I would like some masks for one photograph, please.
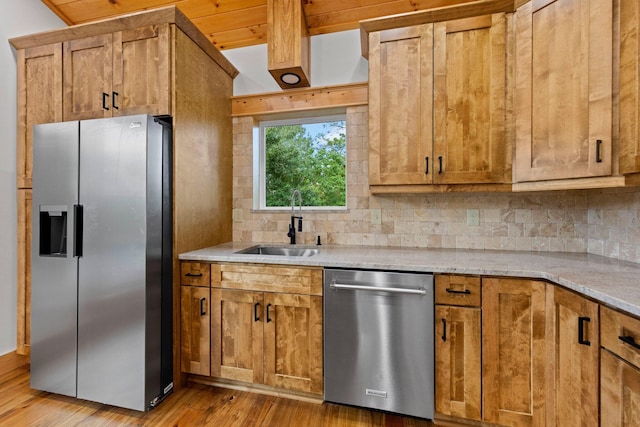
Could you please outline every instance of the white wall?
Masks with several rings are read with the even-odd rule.
[[[17,299],[16,276],[16,239],[17,234],[16,171],[16,59],[15,52],[8,42],[8,38],[64,27],[64,23],[39,0],[0,0],[0,7],[3,11],[0,17],[0,99],[0,250],[0,356],[16,349],[16,303]]]
[[[336,85],[368,81],[368,63],[361,55],[359,29],[341,32],[315,36],[311,38],[311,87]],[[241,95],[280,91],[281,89],[267,70],[267,44],[262,44],[254,46],[227,50],[222,52],[241,73],[234,80],[234,95]]]

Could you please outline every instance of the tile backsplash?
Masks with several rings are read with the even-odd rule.
[[[521,250],[538,251],[587,252],[640,263],[640,228],[638,222],[640,211],[640,189],[561,191],[529,193],[445,193],[406,195],[371,195],[368,190],[367,106],[347,108],[347,181],[348,209],[344,211],[304,211],[303,232],[298,235],[298,243],[315,244],[318,235],[324,243],[337,244],[420,247]],[[233,237],[234,241],[275,242],[286,243],[290,211],[254,211],[252,197],[253,118],[234,118],[234,212]],[[478,213],[478,226],[467,219]]]

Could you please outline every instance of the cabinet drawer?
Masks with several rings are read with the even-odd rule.
[[[210,268],[211,264],[207,263],[191,262],[181,262],[181,285],[185,285],[206,287],[210,287]]]
[[[211,286],[215,287],[270,292],[280,292],[313,295],[322,295],[322,282],[323,272],[322,268],[313,267],[309,268],[289,266],[279,266],[252,264],[213,264],[211,272],[212,276]]]
[[[435,300],[436,304],[442,304],[464,306],[480,306],[481,302],[481,281],[480,277],[474,276],[446,275],[437,275],[435,278]]]
[[[601,307],[601,345],[610,351],[636,366],[640,368],[640,320],[611,309],[605,307]]]

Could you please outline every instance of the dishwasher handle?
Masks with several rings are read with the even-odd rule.
[[[346,284],[330,283],[330,288],[337,290],[352,290],[375,291],[382,291],[392,293],[410,294],[417,295],[426,295],[427,291],[424,289],[419,288],[419,289],[396,288],[392,287],[378,287],[362,285],[352,285]]]

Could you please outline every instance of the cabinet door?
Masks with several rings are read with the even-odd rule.
[[[481,420],[481,314],[480,309],[448,306],[436,306],[436,343],[435,347],[436,363],[436,392],[435,408],[437,413],[469,419]]]
[[[484,421],[502,425],[519,426],[545,426],[545,388],[547,347],[545,325],[545,283],[531,280],[488,278],[483,280],[482,323],[483,417]]]
[[[433,24],[426,24],[417,26],[374,32],[369,35],[370,50],[369,63],[369,181],[370,185],[399,184],[423,184],[432,182],[430,165],[432,148],[433,48]]]
[[[17,137],[17,188],[32,188],[32,139],[33,125],[45,123],[57,122],[62,120],[62,44],[58,43],[39,47],[17,50],[17,57],[18,118]]]
[[[554,343],[554,360],[549,362],[553,364],[555,370],[555,425],[562,426],[567,425],[598,426],[599,354],[600,350],[598,304],[587,300],[578,295],[555,286],[548,290],[553,293],[554,309],[552,326]],[[553,397],[554,393],[550,392],[548,396]]]
[[[184,372],[208,376],[210,375],[210,289],[203,287],[181,286],[181,370]]]
[[[17,191],[18,201],[18,226],[17,231],[18,235],[17,246],[17,294],[18,298],[17,313],[17,353],[23,355],[30,355],[30,349],[31,304],[31,277],[32,215],[32,189],[20,189]]]
[[[63,44],[64,98],[63,106],[64,110],[63,120],[67,121],[106,117],[112,117],[111,93],[112,81],[112,34],[107,34],[69,41]]]
[[[264,314],[263,293],[257,292],[212,288],[212,307],[211,376],[253,383],[263,383],[263,332]]]
[[[505,136],[506,66],[506,15],[502,13],[434,24],[434,183],[450,184],[511,182],[510,167],[512,152]]]
[[[612,174],[612,68],[613,16],[611,0],[543,0],[526,3],[516,11],[516,89],[515,93],[516,143],[514,171],[516,182],[600,176]]]
[[[322,297],[292,294],[265,293],[266,315],[264,326],[264,384],[292,390],[323,394],[323,362],[322,339]]]
[[[607,350],[601,349],[601,358],[601,426],[608,426],[631,427],[640,425],[640,369],[615,356]]]
[[[170,24],[155,25],[114,33],[113,38],[113,82],[112,101],[113,115],[151,114],[152,115],[171,114],[170,101]]]
[[[640,74],[638,70],[640,63],[640,3],[636,1],[619,1],[620,13],[620,51],[619,80],[620,84],[619,117],[620,132],[619,141],[619,166],[621,174],[635,173],[640,172],[640,110],[637,106],[640,102]]]

